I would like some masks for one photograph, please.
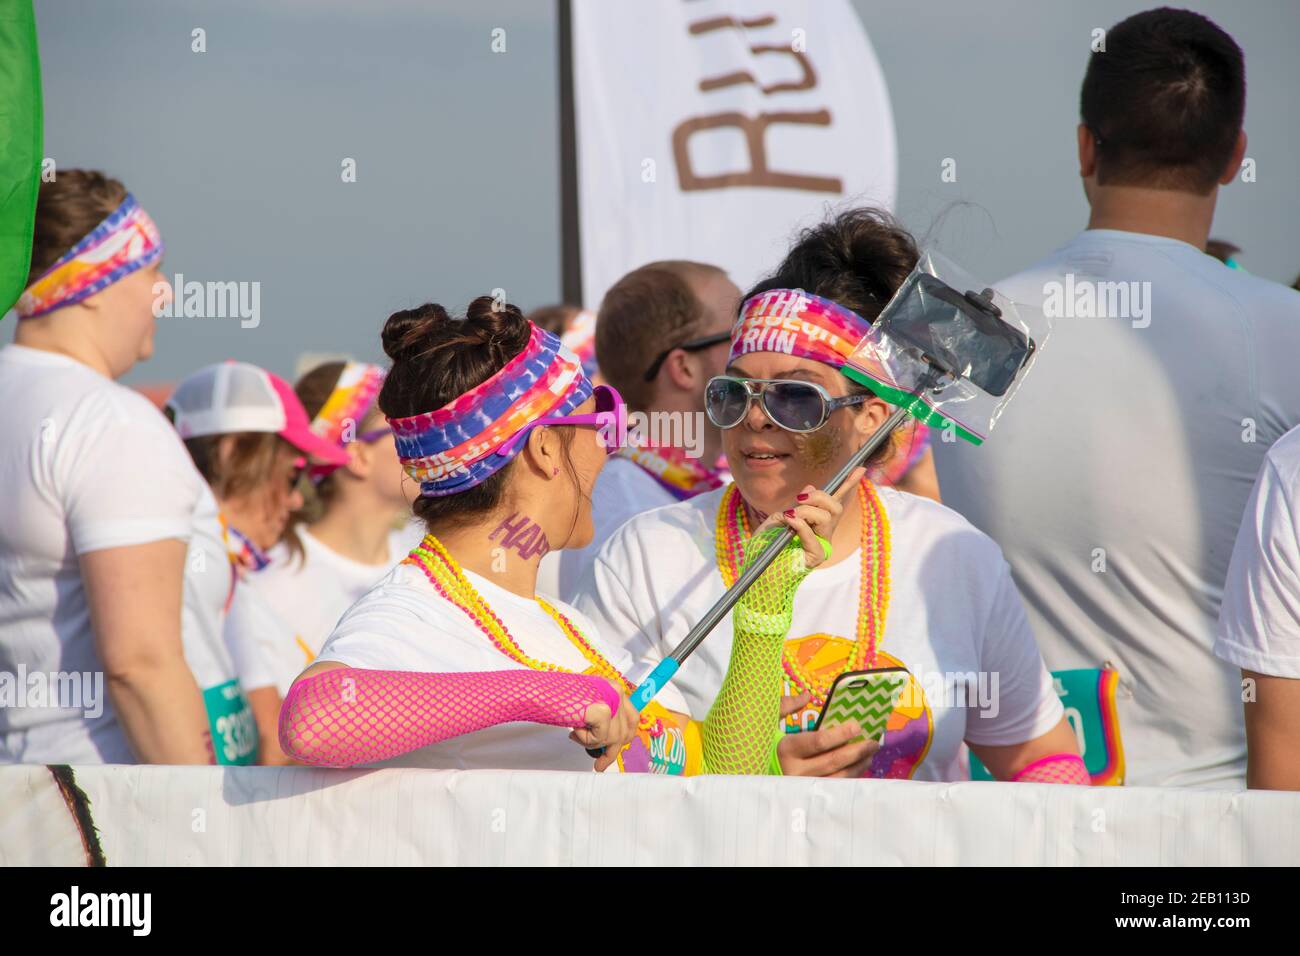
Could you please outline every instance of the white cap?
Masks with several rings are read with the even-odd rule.
[[[276,433],[301,451],[329,464],[344,464],[349,459],[345,451],[311,432],[308,416],[292,387],[282,379],[254,365],[230,360],[200,369],[181,382],[166,403],[172,414],[174,426],[183,439],[205,436],[246,432]]]

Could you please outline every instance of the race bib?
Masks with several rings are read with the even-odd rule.
[[[1087,668],[1052,672],[1054,687],[1064,706],[1066,718],[1076,735],[1080,752],[1093,785],[1123,785],[1124,759],[1116,708],[1116,692],[1118,685],[1118,671],[1111,668]],[[990,780],[994,779],[972,751],[970,755],[971,780]]]
[[[217,763],[223,765],[249,765],[256,762],[258,743],[258,732],[252,712],[243,695],[237,680],[230,681],[208,688],[203,692],[204,702],[208,717]]]

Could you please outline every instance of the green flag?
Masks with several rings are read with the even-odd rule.
[[[40,74],[34,11],[30,0],[0,0],[0,318],[9,311],[24,289],[30,264],[35,211],[42,162],[43,128]]]

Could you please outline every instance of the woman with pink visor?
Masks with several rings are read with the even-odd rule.
[[[628,701],[630,661],[572,608],[535,592],[538,562],[550,550],[586,546],[592,537],[591,488],[627,423],[617,391],[590,383],[576,356],[510,304],[502,308],[487,296],[474,300],[462,320],[433,304],[391,315],[383,331],[383,347],[393,362],[378,397],[406,472],[420,487],[413,508],[428,532],[419,546],[343,615],[315,662],[293,685],[283,704],[279,734],[286,754],[307,762],[328,766],[405,765],[446,768],[593,769],[585,748],[606,748],[594,768],[681,774],[780,772],[773,730],[781,709],[778,654],[788,623],[788,596],[823,556],[841,506],[818,492],[806,520],[777,515],[765,524],[762,537],[788,526],[798,534],[735,612],[737,639],[714,705],[700,707],[694,721],[671,685],[639,715]]]
[[[274,620],[246,581],[267,565],[266,551],[281,538],[291,511],[303,504],[298,485],[312,458],[322,465],[339,466],[347,459],[342,450],[311,431],[305,410],[287,381],[248,363],[229,361],[202,368],[181,381],[167,402],[166,411],[202,477],[208,482],[220,511],[220,521],[194,537],[185,576],[188,608],[193,609],[193,627],[217,631],[202,642],[209,652],[200,681],[212,726],[219,763],[283,763],[275,732],[281,698],[258,642],[258,632]]]

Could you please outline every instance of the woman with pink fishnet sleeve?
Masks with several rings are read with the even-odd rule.
[[[826,557],[824,544],[841,512],[840,502],[810,487],[794,507],[767,520],[768,531],[790,526],[798,537],[735,610],[736,640],[721,691],[705,719],[692,721],[682,697],[669,685],[642,714],[628,703],[630,656],[603,641],[589,621],[571,607],[534,593],[539,560],[547,551],[591,543],[591,489],[608,453],[618,448],[621,399],[611,388],[591,385],[574,355],[512,307],[483,296],[458,320],[435,304],[393,314],[383,332],[384,348],[393,361],[378,398],[407,476],[419,485],[412,510],[430,532],[416,549],[342,616],[317,659],[293,684],[281,709],[280,738],[286,754],[322,766],[407,765],[430,767],[591,770],[593,762],[583,748],[606,748],[594,769],[670,773],[780,773],[780,654],[798,581]],[[873,743],[850,743],[858,728],[842,726],[820,764],[804,763],[799,772],[834,773],[869,758]]]

